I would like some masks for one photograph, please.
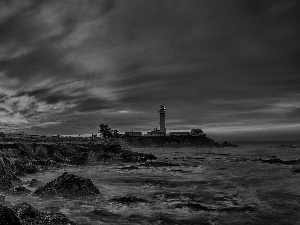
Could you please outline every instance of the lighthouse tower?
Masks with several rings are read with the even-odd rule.
[[[165,114],[166,108],[164,106],[160,106],[160,111],[159,109],[160,117],[160,132],[162,132],[166,133],[165,118]]]

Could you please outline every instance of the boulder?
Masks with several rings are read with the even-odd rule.
[[[38,188],[35,192],[36,195],[54,195],[58,194],[70,196],[70,195],[75,196],[82,196],[94,194],[100,194],[99,189],[96,188],[92,181],[88,178],[79,177],[79,176],[65,172],[63,174],[56,179],[48,183],[44,186]]]
[[[3,203],[4,205],[5,201],[6,196],[2,194],[0,194],[0,203]]]
[[[71,221],[64,215],[60,213],[46,212],[42,212],[37,210],[27,203],[20,203],[12,208],[13,211],[15,215],[19,220],[22,224],[29,225],[38,225],[42,224],[53,225],[75,225],[75,223]]]
[[[15,215],[13,210],[5,205],[4,205],[0,203],[0,224],[3,225],[22,225],[22,224],[17,216]]]
[[[23,186],[18,186],[14,188],[14,193],[17,194],[22,194],[20,195],[25,194],[29,194],[32,192],[30,190]]]
[[[13,187],[11,181],[11,180],[8,176],[0,174],[0,191],[6,191],[12,188]]]
[[[29,181],[29,186],[31,187],[35,187],[39,185],[40,183],[41,182],[36,179],[31,179],[33,180]]]
[[[240,147],[237,145],[233,144],[226,141],[222,143],[221,146],[224,147]]]
[[[1,194],[0,195],[0,204],[4,205],[10,208],[10,207],[14,206],[8,201],[6,201],[6,196]],[[1,223],[1,219],[0,221]]]
[[[9,161],[4,157],[2,158],[0,158],[0,189],[1,191],[5,191],[11,189],[12,187],[12,183],[10,182],[14,179],[14,175],[11,170],[11,166]]]
[[[78,165],[83,165],[88,163],[89,155],[87,152],[81,152],[83,153],[78,153],[73,156],[69,158],[71,164]]]

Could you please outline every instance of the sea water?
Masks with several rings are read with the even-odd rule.
[[[300,143],[282,143],[287,145],[292,144],[295,148],[285,147],[275,147],[283,144],[281,143],[237,143],[241,146],[237,148],[197,148],[193,147],[175,148],[137,148],[133,150],[145,153],[152,153],[158,157],[157,161],[172,163],[174,164],[161,167],[146,166],[141,163],[105,163],[96,166],[74,167],[67,167],[63,169],[49,172],[28,175],[22,178],[23,181],[34,179],[41,181],[41,186],[53,180],[65,171],[84,177],[90,178],[99,189],[101,194],[96,196],[84,197],[66,198],[59,196],[51,198],[42,198],[31,195],[23,196],[9,195],[6,200],[14,204],[26,201],[36,208],[41,210],[64,213],[68,218],[80,224],[300,224],[300,173],[293,172],[299,165],[270,164],[254,160],[278,157],[283,160],[300,159]],[[144,201],[126,202],[114,200],[124,196],[134,196]],[[27,187],[34,191],[37,187],[33,188]],[[139,168],[134,170],[132,165]]]

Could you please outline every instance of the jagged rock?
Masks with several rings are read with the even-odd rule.
[[[152,154],[148,153],[149,154],[143,153],[138,153],[139,161],[155,160],[158,158]]]
[[[19,176],[23,176],[27,174],[32,174],[38,172],[38,168],[37,166],[33,164],[33,160],[30,160],[26,158],[22,158],[24,159],[19,159],[14,162],[15,169],[16,173],[15,174]]]
[[[40,183],[41,182],[36,179],[32,179],[29,183],[30,188],[31,187],[35,187],[40,184]]]
[[[0,173],[0,190],[2,191],[6,191],[11,189],[12,187],[11,179],[10,179],[5,175],[1,175]]]
[[[22,225],[22,224],[19,219],[15,214],[13,210],[5,205],[4,205],[0,203],[0,224],[3,225]]]
[[[207,211],[214,210],[209,207],[203,204],[199,203],[187,203],[185,204],[179,204],[175,205],[175,208],[181,208],[185,207],[189,208],[193,210],[198,210]]]
[[[81,152],[83,153],[78,153],[75,155],[71,157],[70,158],[70,163],[76,165],[83,165],[87,163],[88,162],[88,158],[89,154],[86,152]]]
[[[0,195],[0,203],[5,203],[5,200],[6,196],[1,194]]]
[[[12,171],[10,162],[4,157],[2,158],[0,158],[0,190],[4,191],[12,188],[12,184],[11,182],[15,177]]]
[[[0,204],[2,204],[8,207],[12,207],[13,205],[8,201],[6,201],[6,196],[1,194],[0,195]],[[0,221],[1,223],[1,219]]]
[[[222,143],[221,146],[224,147],[240,147],[237,145],[233,144],[226,141]]]
[[[14,193],[17,194],[29,194],[32,192],[30,190],[23,186],[18,186],[14,188]]]
[[[129,196],[118,197],[111,199],[113,201],[125,204],[136,203],[140,203],[147,202],[147,200],[130,195],[127,195]]]
[[[180,164],[173,163],[167,162],[151,161],[149,162],[145,162],[147,163],[140,164],[140,166],[153,167],[161,167],[168,166],[166,167],[176,166],[180,166]]]
[[[46,212],[42,212],[37,210],[27,203],[20,203],[12,208],[15,215],[21,222],[24,225],[39,225],[43,224],[52,225],[75,225],[75,223],[71,221],[64,215],[60,213]]]
[[[93,194],[98,194],[100,193],[93,183],[89,178],[85,178],[77,176],[73,174],[69,174],[65,171],[63,174],[56,179],[48,183],[44,186],[43,187],[39,187],[35,192],[35,194],[40,195],[54,195],[58,194],[67,195],[81,196]]]

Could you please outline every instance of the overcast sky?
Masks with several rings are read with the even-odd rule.
[[[104,123],[121,132],[128,131],[150,131],[159,126],[159,106],[163,105],[167,108],[166,117],[167,132],[178,130],[183,131],[201,127],[212,139],[220,140],[299,140],[300,134],[300,1],[296,0],[217,0],[180,0],[106,0],[48,0],[0,0],[0,129],[7,132],[22,131],[38,134],[88,134],[97,132],[99,124]]]

